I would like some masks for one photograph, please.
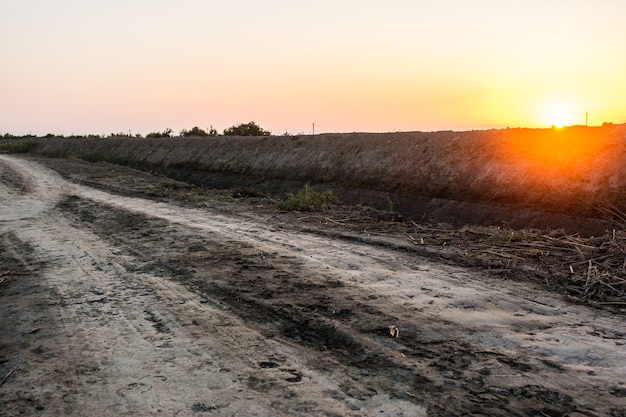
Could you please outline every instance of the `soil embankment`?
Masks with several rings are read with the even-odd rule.
[[[597,222],[613,209],[626,210],[626,173],[621,169],[626,163],[626,125],[607,125],[602,127],[571,127],[563,129],[512,129],[459,132],[415,132],[380,134],[355,133],[292,137],[234,137],[143,139],[116,138],[98,139],[41,139],[31,152],[48,156],[75,156],[89,160],[102,160],[166,173],[175,178],[209,186],[251,186],[272,192],[290,191],[308,182],[333,189],[345,202],[392,209],[408,217],[455,223],[496,224],[503,222],[515,227],[564,228],[572,232],[597,233],[607,228],[607,223]]]

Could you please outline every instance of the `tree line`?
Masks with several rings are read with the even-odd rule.
[[[232,126],[224,130],[222,136],[270,136],[271,132],[263,129],[254,122],[250,122]],[[186,129],[180,130],[179,137],[212,137],[219,136],[219,133],[211,127],[207,131],[196,126],[188,130]],[[149,133],[144,137],[148,138],[168,138],[175,137],[172,129],[168,128],[160,132],[157,131]],[[133,135],[130,131],[126,132],[111,133],[108,137],[143,138],[141,134]],[[6,139],[19,139],[36,138],[37,136],[31,134],[18,136],[7,133],[0,137]],[[101,138],[104,136],[98,135],[71,135],[66,138]],[[62,137],[67,137],[63,135],[57,135],[49,133],[43,138]]]

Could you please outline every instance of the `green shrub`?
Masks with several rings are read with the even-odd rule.
[[[279,201],[277,205],[277,209],[288,211],[300,211],[305,212],[322,211],[326,209],[331,205],[339,202],[339,200],[332,191],[318,192],[312,189],[308,183],[296,194],[288,193],[286,200]]]

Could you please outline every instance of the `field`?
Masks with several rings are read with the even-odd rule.
[[[480,132],[322,135],[310,137],[175,139],[35,140],[28,155],[0,156],[2,211],[0,215],[0,375],[1,415],[239,415],[412,416],[416,415],[623,416],[626,393],[623,377],[625,371],[623,190],[624,126],[536,131],[521,129]],[[281,212],[276,201],[307,183],[320,190],[332,189],[343,202],[322,213]],[[559,152],[546,148],[561,139]]]

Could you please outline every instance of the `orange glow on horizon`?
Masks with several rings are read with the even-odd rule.
[[[4,61],[12,64],[0,67],[0,134],[103,134],[131,130],[145,135],[156,130],[214,126],[218,131],[252,120],[275,134],[309,132],[314,121],[317,133],[462,130],[583,125],[588,110],[590,125],[626,122],[626,54],[620,53],[626,30],[622,17],[626,14],[626,3],[608,0],[589,4],[567,0],[544,2],[509,2],[485,0],[480,7],[463,0],[388,3],[347,0],[339,2],[298,2],[278,0],[267,2],[166,2],[82,2],[59,0],[52,2],[0,2],[0,50]]]
[[[579,176],[593,169],[598,162],[598,156],[610,146],[611,136],[605,129],[600,127],[590,128],[582,126],[545,129],[521,129],[512,135],[508,144],[507,157],[524,164],[532,174],[542,174],[556,179],[558,177]]]

